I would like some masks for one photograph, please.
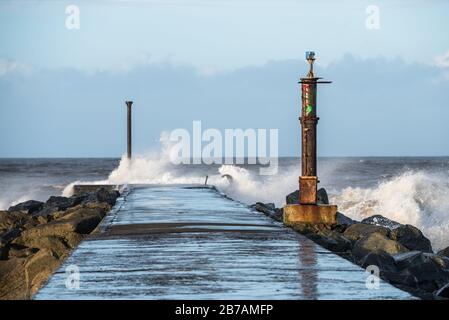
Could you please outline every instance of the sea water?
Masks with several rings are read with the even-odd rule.
[[[80,183],[112,183],[116,184],[141,183],[175,184],[180,183],[204,183],[208,175],[208,184],[215,185],[220,191],[241,202],[251,204],[257,202],[273,202],[280,208],[285,202],[285,196],[296,189],[300,172],[300,158],[280,158],[278,174],[271,176],[259,175],[259,165],[173,165],[164,153],[147,155],[136,155],[130,164],[127,158],[89,159],[0,159],[0,209],[5,209],[14,204],[31,199],[44,201],[51,195],[71,195],[73,184]],[[332,203],[339,205],[339,211],[357,220],[376,214],[380,214],[396,221],[417,226],[431,240],[435,250],[449,246],[449,157],[400,157],[382,158],[376,157],[354,158],[341,158],[318,158],[318,169],[320,186],[327,189]],[[231,175],[232,181],[228,179],[223,175]]]

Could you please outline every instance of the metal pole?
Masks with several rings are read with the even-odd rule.
[[[318,181],[317,174],[317,124],[319,119],[317,116],[316,107],[317,83],[330,83],[330,81],[317,81],[322,78],[315,77],[313,70],[313,64],[315,60],[315,52],[307,51],[306,58],[309,63],[310,67],[307,77],[301,78],[302,100],[300,123],[301,123],[301,148],[302,152],[301,157],[301,175],[299,178],[299,187],[300,191],[299,204],[317,204],[317,185]]]
[[[330,83],[330,81],[319,81],[320,77],[315,77],[313,69],[313,65],[315,58],[315,53],[310,51],[306,53],[306,58],[310,65],[309,71],[306,77],[300,79],[302,93],[301,98],[302,102],[301,107],[301,115],[300,119],[301,129],[301,175],[299,178],[299,203],[295,204],[287,204],[283,209],[283,221],[285,225],[291,226],[298,223],[317,224],[323,224],[332,225],[337,223],[337,206],[328,204],[317,204],[317,186],[318,182],[317,173],[317,124],[319,119],[317,116],[316,105],[317,84],[322,83]]]
[[[127,109],[127,158],[130,159],[131,159],[132,153],[132,112],[131,108],[133,103],[133,101],[126,101]]]

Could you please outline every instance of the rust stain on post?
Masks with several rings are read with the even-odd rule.
[[[317,124],[319,119],[317,116],[317,84],[326,83],[332,83],[329,81],[320,81],[321,78],[314,76],[313,65],[315,58],[315,53],[309,50],[306,54],[306,58],[310,66],[309,72],[305,78],[301,78],[300,81],[302,94],[301,95],[301,115],[299,119],[301,127],[301,175],[299,178],[299,204],[284,207],[284,212],[289,213],[284,215],[284,221],[287,225],[294,221],[298,222],[319,223],[335,223],[337,208],[336,206],[323,206],[317,205],[317,185],[319,181],[317,175]]]

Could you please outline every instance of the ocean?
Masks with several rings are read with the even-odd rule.
[[[130,165],[126,158],[64,159],[0,159],[0,209],[4,210],[17,203],[31,199],[45,201],[51,195],[70,195],[73,184],[80,183],[112,183],[116,184],[139,183],[175,184],[180,183],[203,183],[208,175],[208,183],[216,186],[220,191],[241,202],[251,204],[257,202],[273,202],[280,208],[285,202],[285,196],[296,189],[300,168],[300,160],[296,158],[280,158],[278,173],[272,176],[260,176],[258,165],[173,165],[164,154],[136,155]],[[326,188],[332,203],[337,204],[340,212],[359,220],[377,213],[399,222],[415,225],[431,240],[435,251],[449,245],[449,157],[376,157],[340,158],[318,158],[318,173],[321,187]],[[222,175],[232,175],[232,182]]]

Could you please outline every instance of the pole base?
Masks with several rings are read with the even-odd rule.
[[[289,226],[295,223],[320,224],[337,224],[337,205],[312,205],[292,204],[290,205],[286,205],[283,209],[283,221],[286,226]]]

